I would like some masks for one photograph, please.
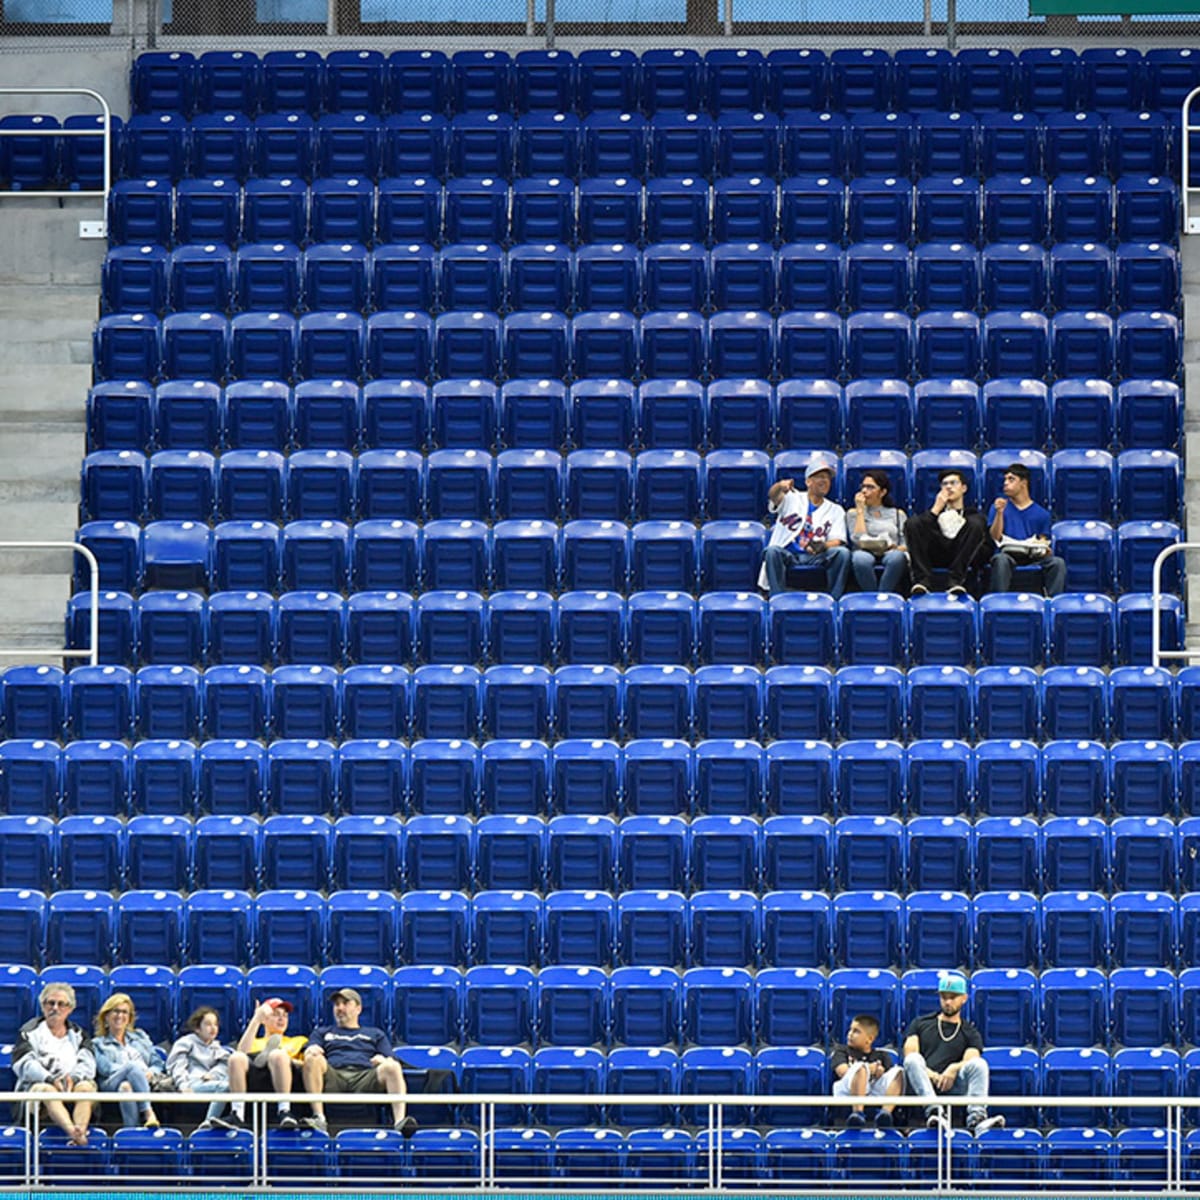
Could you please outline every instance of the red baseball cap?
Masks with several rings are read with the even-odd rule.
[[[281,998],[270,998],[263,1002],[265,1006],[272,1008],[281,1008],[289,1013],[293,1011],[294,1007],[291,1003]]]

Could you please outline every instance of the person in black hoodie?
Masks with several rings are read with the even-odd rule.
[[[84,1029],[69,1019],[77,1004],[74,989],[65,984],[48,984],[41,991],[38,1003],[43,1015],[26,1022],[20,1029],[12,1060],[18,1092],[27,1091],[43,1102],[47,1114],[75,1145],[86,1146],[93,1103],[85,1096],[95,1092],[96,1067],[89,1036]],[[71,1112],[59,1097],[76,1096]]]
[[[912,583],[910,595],[914,597],[927,594],[931,590],[933,568],[940,566],[949,570],[948,596],[966,596],[966,576],[984,548],[988,533],[984,515],[965,502],[970,483],[958,469],[949,468],[939,474],[939,490],[930,509],[909,517],[905,524],[904,540],[909,554]]]

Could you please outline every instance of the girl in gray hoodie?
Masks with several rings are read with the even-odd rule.
[[[232,1052],[218,1041],[219,1017],[212,1007],[202,1006],[193,1011],[186,1024],[189,1032],[174,1043],[168,1056],[167,1069],[177,1091],[182,1094],[227,1092],[229,1087],[228,1062]],[[201,1129],[210,1128],[217,1123],[226,1106],[222,1100],[210,1103]]]

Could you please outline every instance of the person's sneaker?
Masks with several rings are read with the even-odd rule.
[[[247,1128],[243,1120],[234,1113],[211,1118],[211,1125],[222,1129],[238,1131],[243,1130]]]
[[[983,1118],[974,1123],[968,1123],[968,1131],[976,1136],[983,1134],[992,1129],[1001,1129],[1005,1127],[1006,1121],[1004,1115],[995,1115]]]
[[[411,1116],[407,1116],[395,1124],[395,1129],[406,1139],[411,1138],[417,1130],[418,1126],[416,1119]]]
[[[938,1129],[945,1131],[949,1131],[949,1123],[943,1113],[935,1112],[926,1117],[926,1128],[933,1129]]]
[[[863,1128],[866,1123],[864,1114],[859,1112],[852,1112],[848,1114],[845,1122],[846,1128]]]
[[[303,1125],[308,1128],[323,1133],[328,1133],[328,1126],[326,1118],[322,1116],[311,1116],[304,1119]]]
[[[280,1130],[294,1130],[300,1128],[300,1123],[294,1115],[290,1111],[282,1114],[279,1119],[278,1126]]]
[[[892,1128],[894,1123],[892,1114],[880,1108],[877,1112],[874,1118],[874,1127],[877,1129],[885,1129]]]
[[[268,1037],[261,1051],[256,1055],[252,1061],[252,1065],[257,1068],[263,1068],[267,1066],[270,1053],[281,1045],[281,1034],[275,1033]]]
[[[214,1121],[206,1119],[197,1126],[194,1132],[202,1132],[209,1131],[217,1127]]]
[[[954,598],[962,598],[968,595],[966,588],[963,585],[958,584],[951,586],[948,590],[947,595]]]
[[[915,597],[927,595],[929,590],[925,584],[917,583],[910,588],[910,597]]]

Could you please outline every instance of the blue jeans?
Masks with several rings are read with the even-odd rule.
[[[1065,590],[1066,576],[1066,564],[1062,558],[1055,556],[1048,556],[1033,564],[1041,568],[1043,593],[1049,598],[1059,595]],[[1010,556],[1002,552],[997,552],[991,560],[991,571],[990,590],[994,593],[1011,591],[1015,566],[1014,561]]]
[[[879,592],[901,594],[903,584],[908,572],[908,559],[905,551],[894,549],[885,553],[880,560],[866,550],[853,550],[852,555],[852,567],[858,590],[865,593]],[[876,583],[875,568],[877,561],[881,561],[883,568],[880,580]]]
[[[787,592],[786,573],[790,566],[824,568],[827,580],[827,591],[835,599],[839,599],[844,591],[850,563],[850,552],[842,546],[828,548],[820,554],[814,555],[803,552],[794,552],[790,547],[768,546],[764,552],[764,562],[768,583],[769,594],[773,596]]]
[[[932,1102],[926,1109],[926,1115],[932,1115],[935,1111],[934,1103],[938,1095],[965,1096],[980,1101],[970,1105],[967,1110],[967,1120],[968,1128],[987,1117],[986,1103],[989,1075],[987,1063],[982,1057],[973,1059],[963,1064],[948,1092],[938,1094],[928,1076],[926,1060],[919,1052],[905,1057],[903,1063],[908,1093],[912,1095],[925,1097]]]
[[[229,1089],[228,1078],[222,1080],[198,1081],[191,1087],[194,1093],[213,1093],[218,1092],[227,1093]],[[215,1101],[210,1103],[206,1112],[206,1120],[212,1120],[221,1115],[226,1107],[226,1101]]]
[[[131,1091],[139,1097],[135,1100],[121,1101],[119,1106],[122,1114],[122,1122],[125,1127],[136,1127],[139,1123],[139,1115],[145,1113],[150,1107],[149,1097],[151,1089],[145,1066],[139,1062],[127,1062],[107,1077],[104,1081],[102,1091],[118,1091],[122,1084],[128,1083]]]

